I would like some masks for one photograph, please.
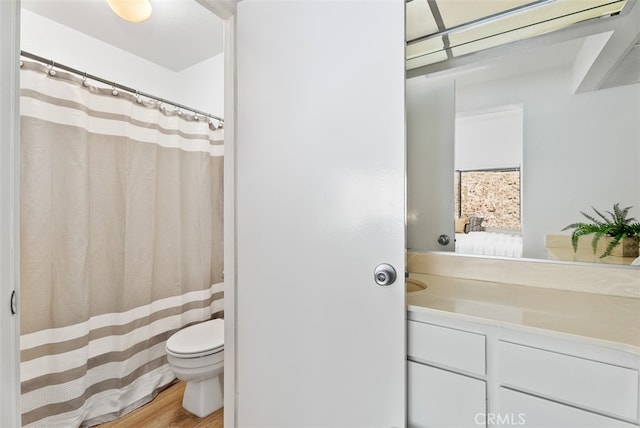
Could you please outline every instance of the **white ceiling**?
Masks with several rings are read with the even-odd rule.
[[[151,0],[153,8],[152,16],[143,23],[135,24],[124,21],[116,16],[110,9],[105,0],[22,0],[21,5],[26,9],[174,71],[179,71],[223,52],[223,22],[195,0]],[[546,44],[533,48],[523,49],[522,43],[515,49],[505,49],[510,55],[489,55],[485,61],[474,58],[470,67],[457,66],[460,83],[471,83],[475,81],[528,72],[540,68],[547,68],[573,61],[581,45],[582,39],[553,46]],[[633,51],[636,55],[614,74],[615,85],[639,82],[638,59],[640,49],[636,47]],[[484,71],[480,73],[467,73],[469,68]]]
[[[22,7],[35,13],[174,71],[179,71],[220,53],[223,51],[223,36],[222,21],[195,0],[151,0],[154,12],[147,21],[136,24],[127,22],[117,17],[110,9],[105,0],[21,0]],[[541,57],[534,58],[534,52],[530,51],[526,57],[521,56],[517,61],[509,61],[509,65],[523,71],[542,64],[548,66],[551,61],[569,61],[576,55],[572,48],[569,52],[565,49],[558,55],[551,55],[546,48]],[[496,67],[491,67],[490,75],[503,70],[511,70],[504,61]],[[545,62],[538,59],[545,58]]]
[[[177,72],[223,52],[223,28],[221,20],[194,0],[151,0],[153,12],[149,19],[141,23],[131,23],[121,19],[111,11],[105,0],[22,0],[21,4],[23,8],[131,53],[161,66]]]

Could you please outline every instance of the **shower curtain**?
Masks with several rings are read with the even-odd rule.
[[[222,191],[223,153],[222,130],[191,114],[172,111],[155,102],[109,88],[96,88],[77,76],[39,64],[24,61],[21,72],[21,352],[22,422],[24,426],[61,427],[91,426],[115,418],[153,399],[157,392],[175,380],[166,360],[164,344],[172,333],[189,324],[223,316]]]

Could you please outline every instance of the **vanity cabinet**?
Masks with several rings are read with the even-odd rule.
[[[484,426],[484,415],[486,411],[486,384],[484,380],[477,378],[485,375],[485,339],[483,335],[426,323],[409,321],[407,330],[408,338],[408,361],[407,365],[408,391],[408,427],[476,427]]]
[[[495,414],[502,417],[506,421],[495,426],[518,425],[525,427],[547,427],[560,428],[564,427],[579,428],[637,428],[637,425],[615,419],[536,396],[501,387],[500,386],[497,399],[500,404],[499,411]]]
[[[421,312],[409,312],[407,329],[408,389],[408,412],[409,426],[431,427],[500,426],[571,428],[585,427],[638,428],[640,395],[640,354],[592,343],[539,330],[531,332],[506,327],[500,324],[477,322],[425,311]]]
[[[536,408],[535,399],[522,397],[516,399],[514,393],[505,388],[553,400],[553,405],[549,404],[549,414],[562,415],[567,418],[572,414],[581,421],[588,419],[587,415],[597,413],[632,421],[637,420],[638,414],[638,374],[637,370],[544,349],[498,340],[498,378],[502,397],[510,397],[499,400],[501,411],[512,412],[521,412],[526,408]],[[579,414],[567,405],[593,413]],[[555,402],[566,405],[557,407]]]
[[[420,363],[408,361],[407,373],[408,377],[408,427],[476,427],[484,426],[484,420],[486,397],[486,389],[484,381]]]

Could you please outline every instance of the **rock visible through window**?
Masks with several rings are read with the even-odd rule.
[[[459,218],[481,217],[485,220],[481,223],[483,228],[520,230],[521,226],[520,219],[520,168],[511,168],[509,169],[495,169],[471,171],[456,171],[455,178],[455,195],[456,213]]]

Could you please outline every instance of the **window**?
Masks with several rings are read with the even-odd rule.
[[[456,170],[455,175],[455,210],[458,218],[483,217],[482,226],[486,229],[499,229],[520,230],[521,226],[520,197],[520,167],[510,168],[491,169],[481,170]]]
[[[406,62],[407,69],[413,69],[471,53],[521,40],[557,30],[578,22],[614,15],[621,12],[627,0],[435,0],[408,0],[406,8]]]

